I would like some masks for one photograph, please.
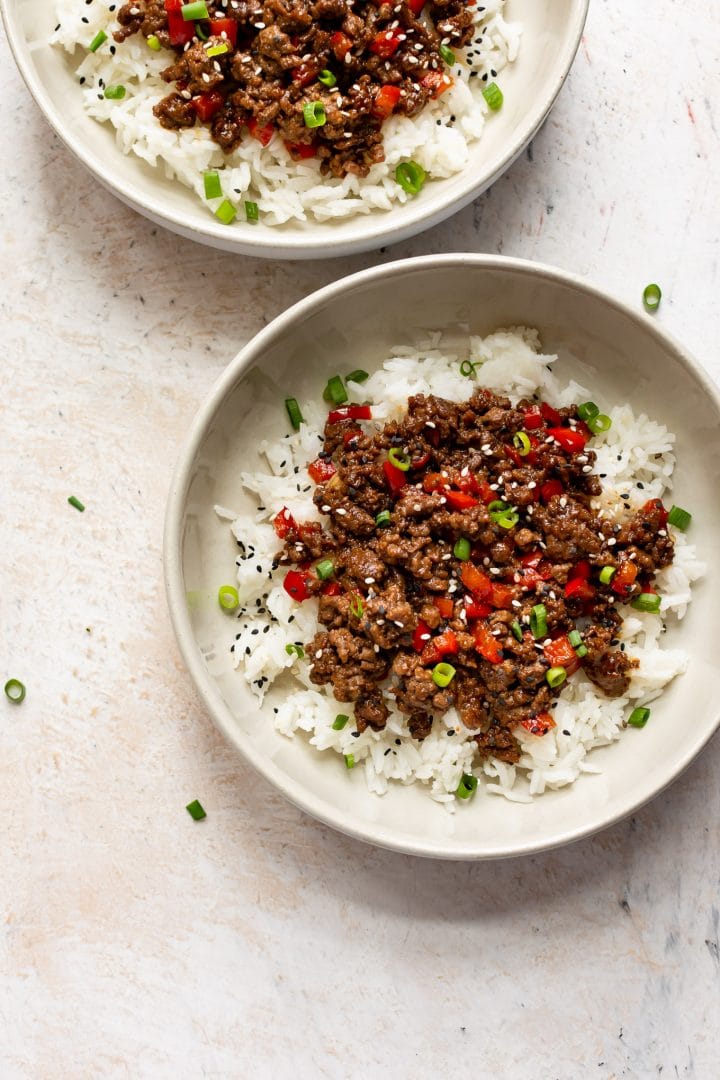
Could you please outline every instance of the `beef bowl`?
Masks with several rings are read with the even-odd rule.
[[[185,664],[216,725],[263,777],[299,807],[342,832],[388,848],[433,857],[478,859],[532,853],[588,835],[629,814],[669,784],[701,750],[718,725],[714,642],[720,617],[712,575],[720,544],[720,511],[712,490],[720,455],[718,394],[697,365],[639,305],[632,310],[569,274],[521,261],[465,254],[409,260],[362,272],[322,289],[277,318],[239,353],[201,406],[180,456],[168,501],[164,560],[170,612]]]
[[[456,0],[405,0],[394,7],[364,1],[351,7],[347,0],[259,0],[254,4],[152,0],[112,4],[104,0],[0,0],[8,38],[20,71],[47,120],[94,177],[131,207],[184,236],[229,251],[276,258],[318,258],[368,250],[409,237],[460,209],[495,181],[528,144],[545,119],[566,78],[580,41],[589,0],[494,0],[483,6]]]

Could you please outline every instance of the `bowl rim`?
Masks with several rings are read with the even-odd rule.
[[[395,835],[395,831],[377,822],[358,824],[349,814],[333,807],[282,772],[273,762],[237,736],[233,714],[206,668],[196,644],[185,599],[182,564],[182,521],[193,465],[210,426],[228,394],[233,391],[247,369],[299,319],[308,317],[338,296],[366,284],[421,270],[472,267],[488,271],[505,270],[547,279],[551,283],[580,290],[588,296],[606,304],[645,329],[661,346],[675,353],[681,364],[695,377],[720,414],[720,391],[694,357],[669,333],[640,309],[634,308],[573,273],[544,264],[504,256],[469,253],[454,253],[406,258],[356,272],[311,293],[281,313],[246,343],[212,386],[195,415],[180,450],[167,498],[163,547],[164,576],[169,613],[180,652],[197,691],[216,726],[248,763],[297,807],[332,828],[360,840],[401,853],[443,859],[484,860],[534,854],[586,838],[630,816],[672,784],[695,759],[720,726],[720,705],[708,730],[688,742],[684,753],[653,790],[628,800],[590,825],[563,828],[548,840],[508,842],[494,846],[485,843],[481,849],[468,842],[456,843],[450,851],[437,842]]]
[[[19,21],[13,13],[12,0],[0,0],[0,11],[13,57],[27,87],[44,117],[65,145],[101,185],[128,206],[158,224],[186,238],[224,250],[253,257],[296,259],[328,258],[360,253],[403,241],[438,224],[462,209],[498,180],[534,138],[551,110],[572,68],[581,40],[591,0],[572,0],[572,17],[558,61],[558,75],[543,98],[533,103],[526,113],[526,121],[489,176],[477,180],[468,168],[466,180],[452,199],[443,197],[441,188],[427,200],[405,204],[403,224],[395,224],[392,212],[350,217],[338,223],[337,239],[324,235],[312,240],[311,230],[273,234],[268,226],[268,234],[258,231],[247,237],[243,232],[229,230],[210,215],[205,224],[189,223],[181,207],[176,210],[164,205],[160,194],[145,193],[135,182],[110,179],[102,163],[84,144],[81,134],[64,122],[61,112],[38,78]]]

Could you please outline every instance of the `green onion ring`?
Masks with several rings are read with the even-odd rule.
[[[394,467],[404,472],[409,471],[411,466],[411,460],[410,456],[395,446],[388,451],[388,459]]]

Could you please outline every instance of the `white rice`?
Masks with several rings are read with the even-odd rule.
[[[385,162],[374,165],[365,179],[350,175],[340,179],[323,177],[315,159],[294,163],[281,138],[276,133],[266,148],[250,136],[227,156],[211,138],[209,127],[201,125],[175,132],[163,129],[152,113],[153,106],[173,88],[160,78],[160,72],[174,62],[174,53],[164,49],[153,53],[140,33],[131,36],[111,54],[112,31],[118,28],[105,0],[57,0],[57,28],[50,40],[73,54],[86,112],[98,121],[112,123],[122,153],[133,153],[193,190],[213,212],[225,197],[241,208],[245,199],[258,203],[263,222],[277,226],[289,221],[324,221],[389,209],[411,198],[394,179],[397,164],[412,159],[423,167],[431,179],[448,177],[467,167],[470,144],[481,137],[489,110],[481,90],[518,55],[521,26],[504,21],[505,0],[490,0],[474,7],[476,33],[467,50],[455,50],[458,61],[451,70],[455,85],[413,119],[394,115],[384,125]],[[223,196],[208,201],[204,195],[203,172],[218,168]],[[123,85],[127,92],[121,100],[106,100],[101,86]],[[108,33],[108,41],[92,54],[86,48],[99,29]]]
[[[238,619],[233,659],[260,701],[278,676],[286,693],[274,716],[277,730],[288,737],[302,731],[317,750],[353,755],[373,793],[384,794],[390,781],[427,783],[431,797],[450,806],[463,772],[483,778],[486,790],[520,802],[571,783],[582,773],[598,771],[586,761],[589,750],[618,740],[630,707],[651,702],[674,677],[686,669],[686,653],[660,647],[665,623],[683,617],[690,599],[690,586],[705,570],[683,533],[675,532],[676,553],[673,565],[656,575],[662,597],[662,616],[630,610],[618,634],[628,655],[639,660],[627,697],[605,698],[580,671],[564,687],[553,713],[557,726],[542,738],[517,730],[523,753],[516,767],[494,760],[475,762],[472,736],[453,709],[435,720],[431,734],[422,743],[411,739],[404,716],[393,708],[384,732],[367,730],[355,739],[352,721],[341,732],[331,729],[338,712],[350,712],[353,706],[336,702],[329,687],[313,687],[308,676],[309,656],[302,660],[286,653],[288,643],[307,644],[319,628],[316,602],[295,603],[282,588],[285,569],[272,570],[272,559],[279,546],[270,521],[285,505],[298,520],[318,520],[306,474],[307,462],[316,457],[327,410],[317,399],[300,402],[306,424],[280,441],[260,445],[269,467],[253,473],[241,472],[237,480],[265,509],[241,516],[216,506],[243,547],[238,560],[238,590],[246,613]],[[503,392],[515,399],[538,392],[556,407],[588,399],[591,392],[575,383],[562,386],[550,368],[556,357],[542,354],[536,331],[515,327],[470,340],[469,358],[480,363],[472,380],[460,374],[459,356],[442,353],[440,333],[413,349],[396,348],[362,387],[349,384],[351,396],[373,402],[373,417],[382,422],[403,412],[410,394],[432,393],[457,402],[469,398],[473,383]],[[604,491],[597,501],[612,518],[623,519],[622,502],[630,511],[669,492],[674,465],[673,436],[662,425],[622,404],[611,409],[612,429],[592,440]]]

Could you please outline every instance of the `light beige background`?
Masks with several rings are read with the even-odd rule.
[[[633,819],[588,842],[546,856],[496,865],[436,864],[372,850],[318,826],[281,800],[224,744],[195,700],[170,633],[161,582],[161,532],[165,493],[180,441],[202,395],[242,344],[285,306],[320,285],[379,259],[454,249],[497,251],[557,263],[635,303],[648,280],[660,281],[666,294],[659,317],[720,377],[717,336],[720,173],[717,135],[720,19],[716,5],[659,1],[652,6],[595,0],[576,67],[548,123],[530,150],[486,197],[426,236],[375,256],[302,265],[234,259],[162,233],[95,186],[41,120],[2,44],[0,210],[2,214],[0,505],[2,675],[22,678],[29,692],[21,708],[0,701],[0,813],[0,1078],[163,1077],[431,1077],[462,1073],[507,1078],[716,1077],[718,1053],[718,880],[720,745],[717,741],[674,787]],[[207,821],[193,824],[183,806],[197,796],[209,811]],[[72,492],[88,505],[82,516],[66,505]]]

